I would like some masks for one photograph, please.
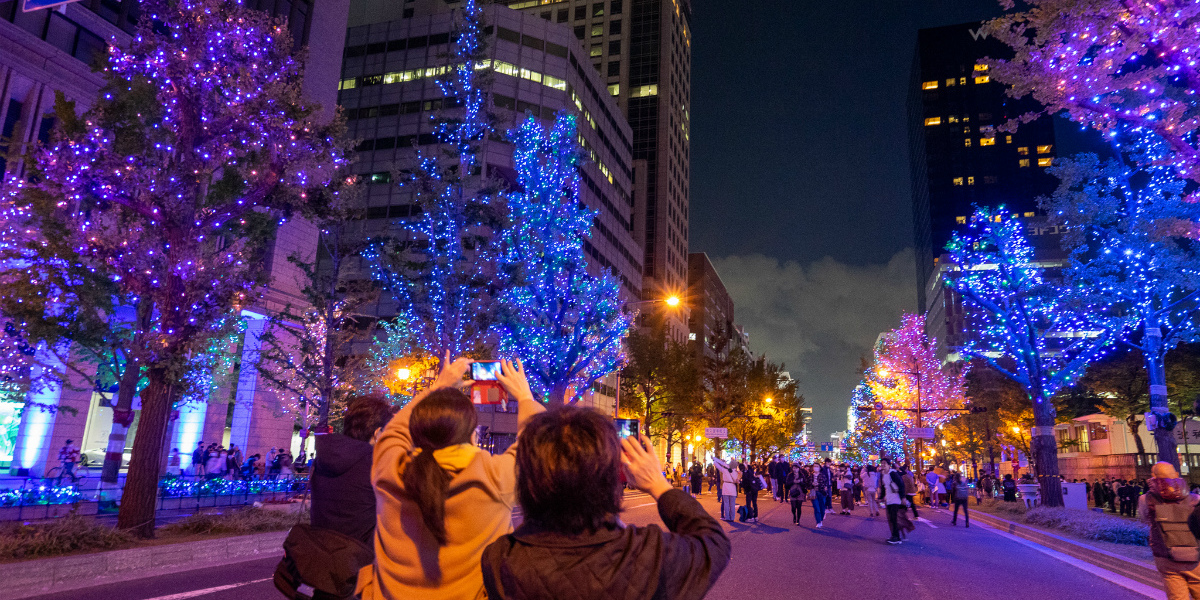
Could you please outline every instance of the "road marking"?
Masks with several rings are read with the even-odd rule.
[[[269,581],[273,578],[265,578],[256,580],[239,583],[180,593],[152,598],[147,600],[185,600],[240,587]]]
[[[1000,536],[1048,555],[1060,561],[1071,565],[1091,574],[1134,592],[1155,600],[1166,600],[1166,595],[1164,591],[1147,585],[1070,556],[1047,547],[1014,535],[978,521],[976,526]]]
[[[933,523],[923,517],[918,517],[917,520],[926,524],[932,528],[938,528],[937,526],[932,524]]]
[[[623,510],[629,510],[633,509],[648,506],[655,505],[657,504],[656,500],[655,502],[653,502],[626,507],[623,508]]]

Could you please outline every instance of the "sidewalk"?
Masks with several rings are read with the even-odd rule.
[[[288,531],[273,532],[159,545],[0,564],[0,581],[4,582],[5,598],[16,600],[54,592],[60,592],[193,570],[282,555],[282,544]]]

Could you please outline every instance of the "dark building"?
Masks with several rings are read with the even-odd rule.
[[[681,292],[688,282],[688,227],[690,196],[690,126],[691,0],[496,0],[510,8],[570,27],[583,50],[626,116],[632,131],[633,183],[635,206],[634,235],[644,251],[642,297],[648,301]],[[687,332],[686,310],[666,315],[668,330],[678,340]]]
[[[703,253],[690,253],[688,257],[688,303],[690,308],[689,321],[689,342],[695,350],[698,358],[713,358],[743,344],[742,335],[734,323],[734,302],[707,255]]]
[[[1023,125],[1014,133],[1000,132],[1000,126],[1020,115],[1041,108],[1033,99],[1009,99],[1004,86],[991,80],[987,67],[977,63],[984,58],[1008,58],[1012,52],[1006,45],[985,35],[979,22],[919,30],[908,100],[913,208],[917,270],[918,306],[921,311],[930,311],[941,281],[936,276],[939,258],[956,227],[965,224],[977,206],[1004,206],[1022,218],[1038,216],[1037,197],[1053,194],[1058,180],[1046,172],[1057,154],[1053,118],[1045,116]]]

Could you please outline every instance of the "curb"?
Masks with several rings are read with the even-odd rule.
[[[111,583],[121,582],[275,556],[282,556],[282,544],[289,531],[274,532],[78,555],[0,564],[0,581],[4,582],[5,597],[15,600],[46,594],[85,588]]]
[[[1080,560],[1159,590],[1165,590],[1161,575],[1154,566],[1129,559],[1114,553],[1044,531],[1040,529],[1006,520],[981,511],[973,511],[970,517],[996,529],[1015,536],[1041,545],[1076,559]]]

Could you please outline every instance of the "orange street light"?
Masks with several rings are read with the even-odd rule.
[[[396,376],[398,380],[404,381],[408,381],[412,376],[412,372],[410,368],[406,367],[401,367],[396,369]]]
[[[668,306],[675,307],[679,305],[681,301],[679,297],[674,295],[667,297],[664,301]]]

